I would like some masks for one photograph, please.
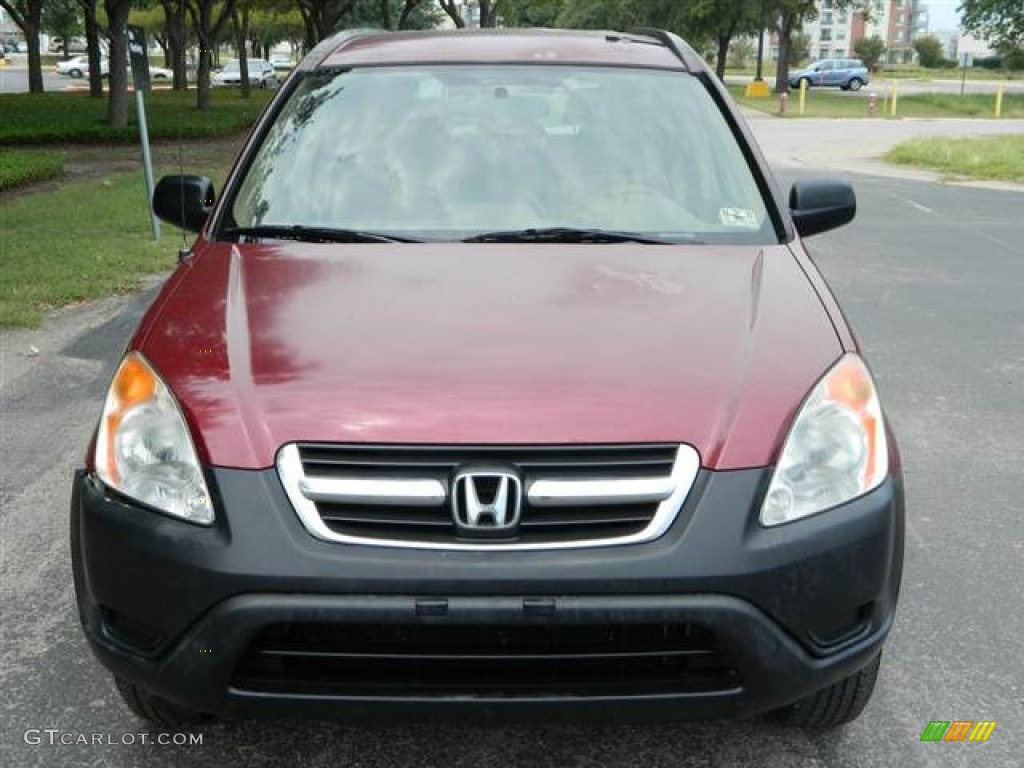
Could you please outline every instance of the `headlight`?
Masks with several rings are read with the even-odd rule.
[[[185,421],[172,394],[141,355],[133,352],[128,354],[121,363],[109,389],[100,424],[95,453],[95,466],[100,479],[113,489],[173,516],[195,523],[206,525],[213,523],[214,515],[206,484]]]
[[[797,520],[843,503],[874,489],[883,481],[888,471],[888,452],[881,410],[873,381],[863,361],[856,354],[847,354],[816,385],[799,411],[785,443],[760,512],[762,525],[772,526]]]

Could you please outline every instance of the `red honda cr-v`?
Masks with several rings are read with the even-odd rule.
[[[840,310],[800,241],[853,218],[854,193],[844,182],[799,181],[784,201],[729,95],[689,47],[670,33],[498,32],[344,33],[318,46],[291,75],[257,124],[216,203],[210,181],[193,175],[163,178],[153,202],[157,214],[199,235],[143,319],[116,372],[84,467],[73,480],[72,547],[81,620],[93,649],[137,714],[166,724],[254,713],[487,717],[601,713],[618,717],[747,716],[775,710],[804,725],[832,726],[856,717],[871,693],[896,604],[904,546],[899,460],[872,379]]]

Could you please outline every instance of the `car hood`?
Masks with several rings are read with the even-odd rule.
[[[240,245],[205,242],[165,287],[133,339],[178,396],[203,460],[214,465],[255,468],[271,466],[279,446],[296,440],[358,443],[531,444],[687,442],[699,450],[704,466],[722,469],[770,464],[799,404],[815,381],[842,352],[837,333],[802,268],[787,247],[501,244]]]

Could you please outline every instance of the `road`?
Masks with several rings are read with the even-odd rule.
[[[541,727],[390,726],[365,729],[311,722],[247,723],[204,727],[202,746],[120,745],[29,745],[23,740],[26,729],[57,729],[116,741],[144,728],[124,710],[107,676],[89,654],[76,622],[68,555],[67,510],[70,473],[80,462],[110,371],[145,299],[107,301],[61,313],[41,331],[0,334],[3,391],[0,514],[3,626],[0,689],[4,691],[0,762],[9,766],[245,766],[362,767],[491,766],[639,766],[751,766],[924,767],[952,765],[1016,766],[1024,752],[1024,622],[1020,594],[1024,549],[1020,519],[1020,457],[1024,455],[1024,410],[1020,406],[1024,368],[1024,194],[855,175],[861,209],[855,224],[812,241],[818,262],[844,304],[871,361],[903,448],[908,496],[907,562],[900,608],[874,699],[861,719],[836,733],[810,734],[764,722],[591,727],[555,723]],[[925,725],[935,719],[998,720],[987,744],[920,743]],[[785,168],[780,175],[784,184],[800,172]]]
[[[0,68],[0,93],[22,93],[28,91],[28,71],[24,61],[25,56],[21,54],[9,54],[10,63]],[[44,87],[47,92],[67,89],[74,84],[83,84],[83,80],[74,80],[68,77],[57,75],[53,72],[52,67],[44,67],[43,73]]]

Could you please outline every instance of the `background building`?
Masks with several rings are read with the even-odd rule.
[[[835,0],[817,0],[818,18],[804,22],[802,30],[809,38],[809,55],[811,59],[855,57],[853,46],[860,39],[877,35],[885,40],[887,48],[885,62],[891,64],[903,64],[914,62],[913,41],[919,36],[927,33],[929,22],[928,6],[920,0],[874,0],[872,10],[866,19],[862,13],[838,8]],[[769,54],[772,59],[778,58],[778,45],[773,36]]]

